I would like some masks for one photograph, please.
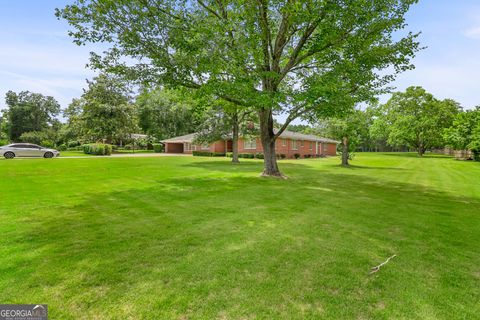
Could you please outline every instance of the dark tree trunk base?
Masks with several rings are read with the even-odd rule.
[[[238,116],[236,112],[233,117],[232,139],[232,163],[236,164],[240,163],[239,158],[238,150],[239,130]]]
[[[267,178],[268,177],[282,179],[288,179],[288,177],[284,175],[280,172],[272,173],[266,173],[265,171],[263,172],[262,172],[260,176],[263,177]]]
[[[349,142],[347,137],[343,137],[342,142],[342,166],[349,166]]]
[[[259,111],[261,140],[263,148],[264,156],[264,168],[263,172],[261,176],[265,177],[269,177],[286,178],[280,171],[278,167],[275,149],[275,135],[273,129],[273,120],[272,111],[268,109],[263,109],[260,113]]]

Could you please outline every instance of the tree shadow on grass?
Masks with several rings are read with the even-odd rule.
[[[422,157],[417,154],[419,153],[411,152],[401,152],[395,153],[391,152],[393,153],[379,153],[379,154],[387,156],[403,157],[414,158],[422,159],[423,158],[436,158],[440,159],[449,158],[453,158],[453,157],[448,155],[438,154],[428,153],[423,155]]]
[[[5,280],[0,300],[7,302],[25,301],[34,297],[49,304],[51,314],[56,317],[143,318],[239,318],[253,316],[260,318],[302,318],[307,317],[372,318],[385,316],[385,310],[374,308],[379,302],[387,305],[390,312],[408,317],[420,316],[425,309],[415,307],[420,296],[441,316],[446,307],[444,298],[455,296],[462,300],[461,307],[450,306],[447,311],[472,317],[480,294],[471,274],[478,263],[478,218],[471,208],[480,204],[477,198],[457,197],[413,184],[386,182],[371,178],[365,181],[347,173],[323,171],[302,164],[288,163],[280,164],[295,177],[289,180],[260,179],[247,174],[258,173],[261,163],[245,162],[233,167],[244,176],[201,177],[171,178],[157,181],[149,187],[91,194],[82,202],[74,206],[59,206],[54,213],[46,210],[42,219],[22,217],[22,223],[7,239],[5,245],[19,248],[10,265],[16,276]],[[395,253],[399,257],[376,276],[368,277],[369,268]],[[233,165],[220,162],[199,162],[191,165],[208,170],[225,171]]]
[[[350,164],[347,166],[343,166],[340,164],[336,164],[338,165],[332,165],[329,167],[340,167],[345,169],[354,170],[365,170],[363,169],[372,170],[370,169],[379,170],[385,170],[400,171],[411,170],[407,168],[395,167],[391,167],[371,166],[364,166],[360,165]]]
[[[260,174],[263,169],[263,163],[259,162],[242,162],[238,164],[233,164],[229,162],[209,161],[199,161],[181,165],[190,168],[199,168],[213,172],[223,172],[256,173]],[[350,170],[362,170],[366,169],[381,170],[404,171],[409,170],[408,168],[371,166],[366,166],[351,164],[348,166],[342,166],[339,162],[338,164],[326,163],[321,166],[316,168],[311,165],[315,163],[310,164],[306,163],[296,163],[292,161],[288,162],[279,162],[278,164],[281,171],[287,170],[288,171],[305,170],[320,171],[324,171],[325,168],[331,169],[332,168],[342,168]],[[308,160],[311,161],[323,161],[321,160]]]

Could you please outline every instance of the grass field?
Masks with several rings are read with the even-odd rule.
[[[246,159],[239,165],[232,165],[225,159],[187,157],[0,160],[0,303],[48,303],[51,319],[426,319],[479,319],[480,312],[480,164],[436,156],[420,159],[412,154],[357,154],[353,168],[340,168],[338,158],[284,161],[279,164],[289,180],[259,178],[262,162]],[[373,275],[368,270],[395,254],[395,258]]]

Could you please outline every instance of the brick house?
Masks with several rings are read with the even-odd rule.
[[[331,139],[288,131],[284,131],[276,141],[276,154],[285,154],[287,158],[294,158],[296,153],[301,156],[310,155],[313,157],[320,156],[332,156],[336,155],[336,147],[339,142]],[[220,140],[209,144],[207,143],[199,145],[192,143],[195,137],[195,133],[186,135],[164,140],[162,142],[165,146],[165,153],[191,153],[194,151],[203,151],[223,153],[232,151],[232,139]],[[262,145],[259,137],[253,138],[240,137],[238,144],[238,153],[263,153]]]

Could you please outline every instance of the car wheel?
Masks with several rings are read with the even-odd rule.
[[[5,158],[7,159],[11,159],[15,158],[15,154],[12,152],[6,152],[4,155]]]
[[[53,153],[51,152],[47,152],[44,154],[44,158],[53,158]]]

